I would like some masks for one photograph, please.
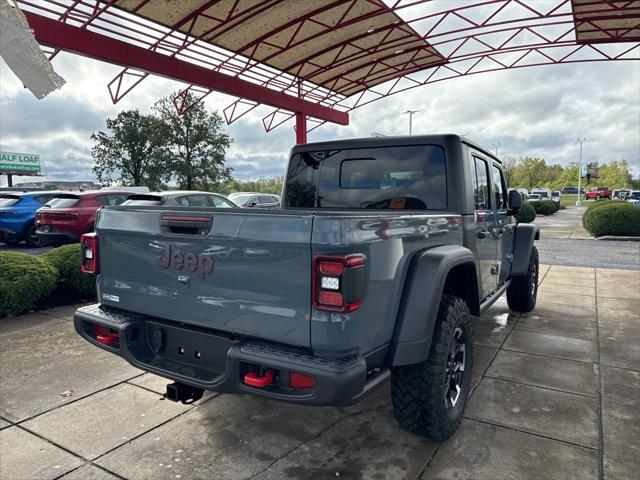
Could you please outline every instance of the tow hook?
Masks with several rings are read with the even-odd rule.
[[[168,384],[166,388],[166,393],[162,396],[169,400],[176,402],[180,401],[184,404],[191,404],[203,397],[204,390],[179,383],[174,383],[172,384]]]
[[[244,383],[247,385],[258,388],[263,388],[271,384],[274,378],[274,374],[272,370],[266,369],[263,374],[260,378],[256,373],[252,372],[246,373],[244,377]]]

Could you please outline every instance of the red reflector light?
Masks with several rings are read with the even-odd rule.
[[[274,376],[273,371],[266,369],[262,377],[259,377],[256,373],[252,372],[245,374],[244,379],[244,383],[250,386],[258,388],[263,388],[269,385],[273,382]]]
[[[95,232],[81,235],[81,270],[82,272],[95,275],[99,273],[98,250],[98,238]]]
[[[344,268],[344,263],[321,261],[319,264],[320,271],[322,274],[338,276],[342,275]]]
[[[326,305],[339,307],[343,306],[343,302],[344,303],[342,294],[338,292],[324,290],[320,290],[318,298],[318,302],[321,304]]]
[[[290,372],[290,386],[294,388],[301,389],[307,389],[314,388],[316,383],[315,377],[295,372]]]

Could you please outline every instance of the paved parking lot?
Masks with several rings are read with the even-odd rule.
[[[310,479],[336,478],[359,479],[473,478],[490,479],[634,479],[640,470],[640,271],[545,266],[542,272],[538,306],[532,315],[510,314],[503,298],[475,323],[474,389],[461,430],[448,442],[438,445],[401,431],[392,418],[388,386],[362,403],[348,408],[314,408],[289,405],[252,397],[209,394],[195,405],[186,406],[161,399],[167,381],[141,371],[83,341],[72,331],[72,306],[0,322],[0,479],[192,479]]]

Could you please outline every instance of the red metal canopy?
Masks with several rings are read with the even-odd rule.
[[[209,0],[169,1],[153,0],[18,0],[39,42],[52,49],[53,57],[60,49],[124,66],[123,70],[108,84],[112,100],[116,102],[152,73],[188,83],[175,103],[179,111],[189,108],[188,98],[201,99],[215,90],[239,97],[223,112],[229,124],[263,103],[274,108],[262,121],[268,131],[296,116],[297,142],[306,142],[307,118],[312,122],[311,130],[328,121],[347,125],[349,111],[378,99],[427,84],[462,76],[500,70],[550,64],[640,59],[640,0]]]

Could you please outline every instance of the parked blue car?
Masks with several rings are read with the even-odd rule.
[[[43,241],[38,239],[35,233],[35,221],[36,211],[55,196],[62,192],[46,191],[37,191],[39,192],[18,193],[8,192],[0,193],[0,241],[10,245],[17,244],[24,240],[28,246],[32,247],[43,246]]]

